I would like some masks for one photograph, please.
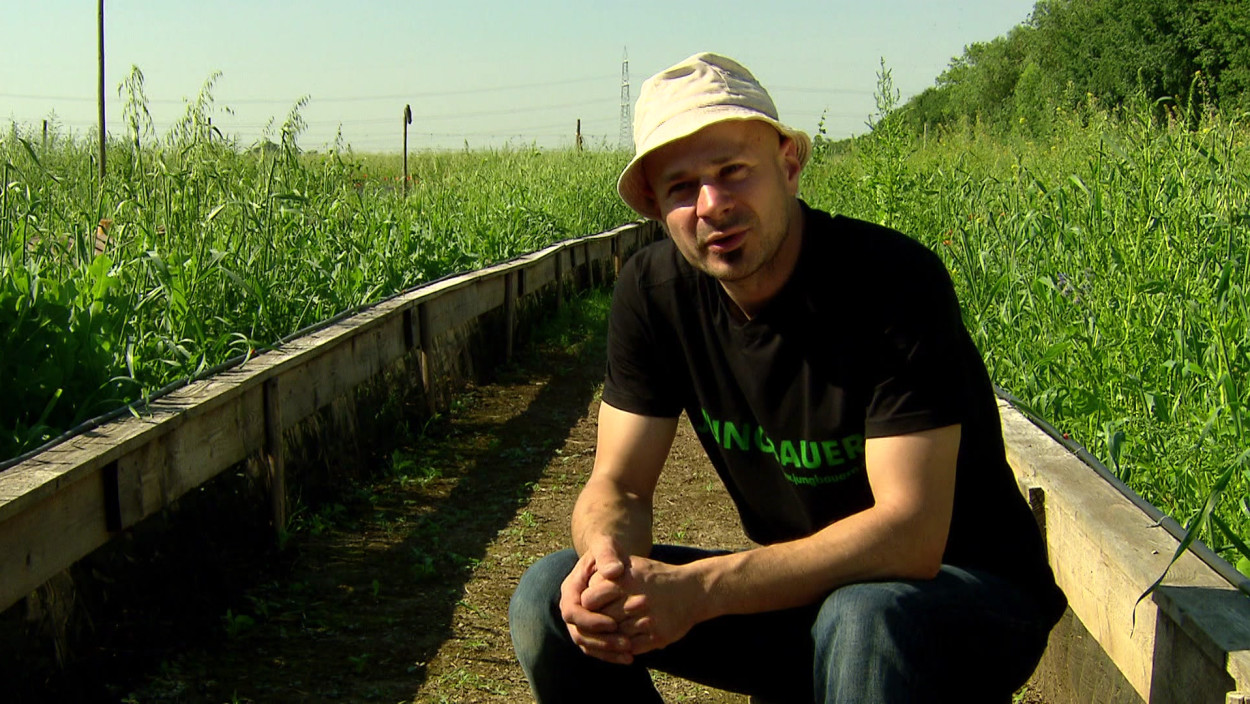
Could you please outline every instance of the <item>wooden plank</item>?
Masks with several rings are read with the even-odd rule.
[[[1023,487],[1039,487],[1045,492],[1046,536],[1052,567],[1073,611],[1145,701],[1177,701],[1160,691],[1156,678],[1161,678],[1170,662],[1157,660],[1160,653],[1187,646],[1177,641],[1171,625],[1176,617],[1158,603],[1176,602],[1175,593],[1169,588],[1133,607],[1139,595],[1165,570],[1178,542],[1097,473],[1005,403],[999,403],[1009,460]],[[1218,615],[1203,612],[1191,603],[1183,607],[1182,630],[1208,661],[1218,654],[1218,668],[1223,669],[1231,647],[1243,652],[1250,643],[1243,629],[1250,621],[1250,604],[1241,596],[1240,607]],[[1170,568],[1166,586],[1198,590],[1207,597],[1229,595],[1223,602],[1231,606],[1232,586],[1188,551]],[[1224,692],[1202,691],[1187,688],[1188,702],[1222,700]],[[1231,635],[1226,634],[1231,619],[1239,624]],[[1229,663],[1238,661],[1242,656],[1233,650]]]
[[[400,308],[395,314],[372,325],[361,334],[328,336],[327,343],[301,355],[302,364],[281,369],[279,373],[280,387],[278,404],[281,410],[281,427],[284,431],[380,373],[405,354],[405,319]]]
[[[526,296],[537,294],[550,285],[556,280],[556,258],[552,255],[530,263],[525,269],[526,291]]]
[[[1144,700],[1126,680],[1120,670],[1069,608],[1051,632],[1045,654],[1030,680],[1030,694],[1050,704],[1143,704]]]
[[[514,333],[516,322],[516,293],[517,289],[516,280],[523,270],[519,270],[514,274],[506,275],[504,279],[505,291],[505,356],[505,360],[511,360],[513,355]]]
[[[263,388],[253,385],[242,391],[234,404],[202,404],[186,411],[184,422],[167,437],[166,501],[173,501],[212,478],[224,469],[263,449],[265,434]]]
[[[1236,686],[1233,680],[1225,670],[1223,655],[1212,661],[1205,647],[1191,639],[1187,630],[1160,609],[1153,655],[1155,666],[1152,672],[1150,702],[1173,702],[1191,704],[1221,704],[1226,698],[1227,693],[1235,690]]]
[[[99,474],[78,477],[78,481],[60,485],[54,495],[46,496],[39,504],[6,520],[0,533],[0,608],[4,609],[33,591],[45,581],[105,543],[111,536],[105,525],[103,485]]]
[[[141,418],[127,417],[70,440],[0,474],[0,608],[4,608],[108,539],[109,520],[121,529],[149,516],[230,466],[266,448],[280,458],[280,432],[381,373],[420,341],[423,356],[448,332],[448,351],[461,340],[460,329],[483,313],[505,305],[511,271],[528,296],[556,282],[561,297],[565,281],[571,278],[574,248],[581,246],[584,260],[600,261],[604,272],[616,253],[632,250],[651,224],[630,223],[614,230],[558,244],[501,265],[441,281],[404,294],[293,341],[212,378],[188,385],[153,402]],[[429,359],[423,359],[423,376],[429,389]]]
[[[566,256],[563,250],[558,250],[553,257],[554,263],[554,278],[553,282],[556,292],[556,305],[558,309],[563,307],[566,270],[568,268],[564,263]]]
[[[70,439],[0,473],[0,523],[53,495],[63,486],[97,473],[101,467],[150,441],[154,437],[164,432],[163,425],[171,421],[174,408],[182,409],[179,398],[167,398],[146,417],[138,419],[127,417]]]
[[[421,381],[428,414],[432,417],[436,413],[435,402],[433,396],[432,360],[431,351],[433,343],[428,318],[427,304],[423,303],[418,306],[419,358]]]
[[[117,460],[121,491],[122,527],[128,527],[168,505],[174,499],[169,492],[168,472],[169,468],[167,440],[169,434],[163,434]]]
[[[588,254],[591,261],[592,277],[592,285],[597,286],[602,284],[607,273],[613,271],[613,240],[607,239],[591,240],[588,247]]]
[[[283,416],[281,410],[280,378],[270,378],[263,388],[265,428],[266,482],[270,497],[272,526],[279,540],[286,527],[287,519],[287,498],[285,472],[285,457]]]
[[[427,308],[428,323],[431,337],[436,338],[449,330],[456,329],[479,316],[504,304],[504,294],[503,275],[496,274],[466,285],[443,291],[440,295],[423,300]]]

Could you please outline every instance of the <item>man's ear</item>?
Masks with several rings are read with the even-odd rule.
[[[797,142],[792,138],[783,136],[779,149],[778,159],[791,195],[797,195],[799,178],[802,168],[798,155]]]

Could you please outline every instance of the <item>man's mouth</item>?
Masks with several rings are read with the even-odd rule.
[[[745,238],[747,230],[743,229],[724,233],[718,233],[708,238],[705,242],[705,248],[713,253],[723,253],[731,251],[735,249],[741,245]]]

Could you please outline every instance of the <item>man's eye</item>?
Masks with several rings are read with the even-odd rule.
[[[682,181],[684,182],[673,183],[669,188],[668,192],[670,196],[676,196],[687,192],[693,188],[693,182],[689,181]]]

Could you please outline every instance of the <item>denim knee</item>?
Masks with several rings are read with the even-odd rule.
[[[814,645],[813,682],[816,700],[826,702],[855,701],[906,701],[904,693],[913,690],[917,665],[912,630],[918,627],[907,606],[912,587],[902,582],[871,582],[846,585],[832,592],[821,605],[811,631]]]
[[[527,673],[553,637],[558,639],[568,634],[558,612],[558,597],[561,584],[571,571],[577,560],[577,553],[570,549],[547,555],[529,567],[517,585],[509,604],[509,622],[511,637],[518,658]]]

